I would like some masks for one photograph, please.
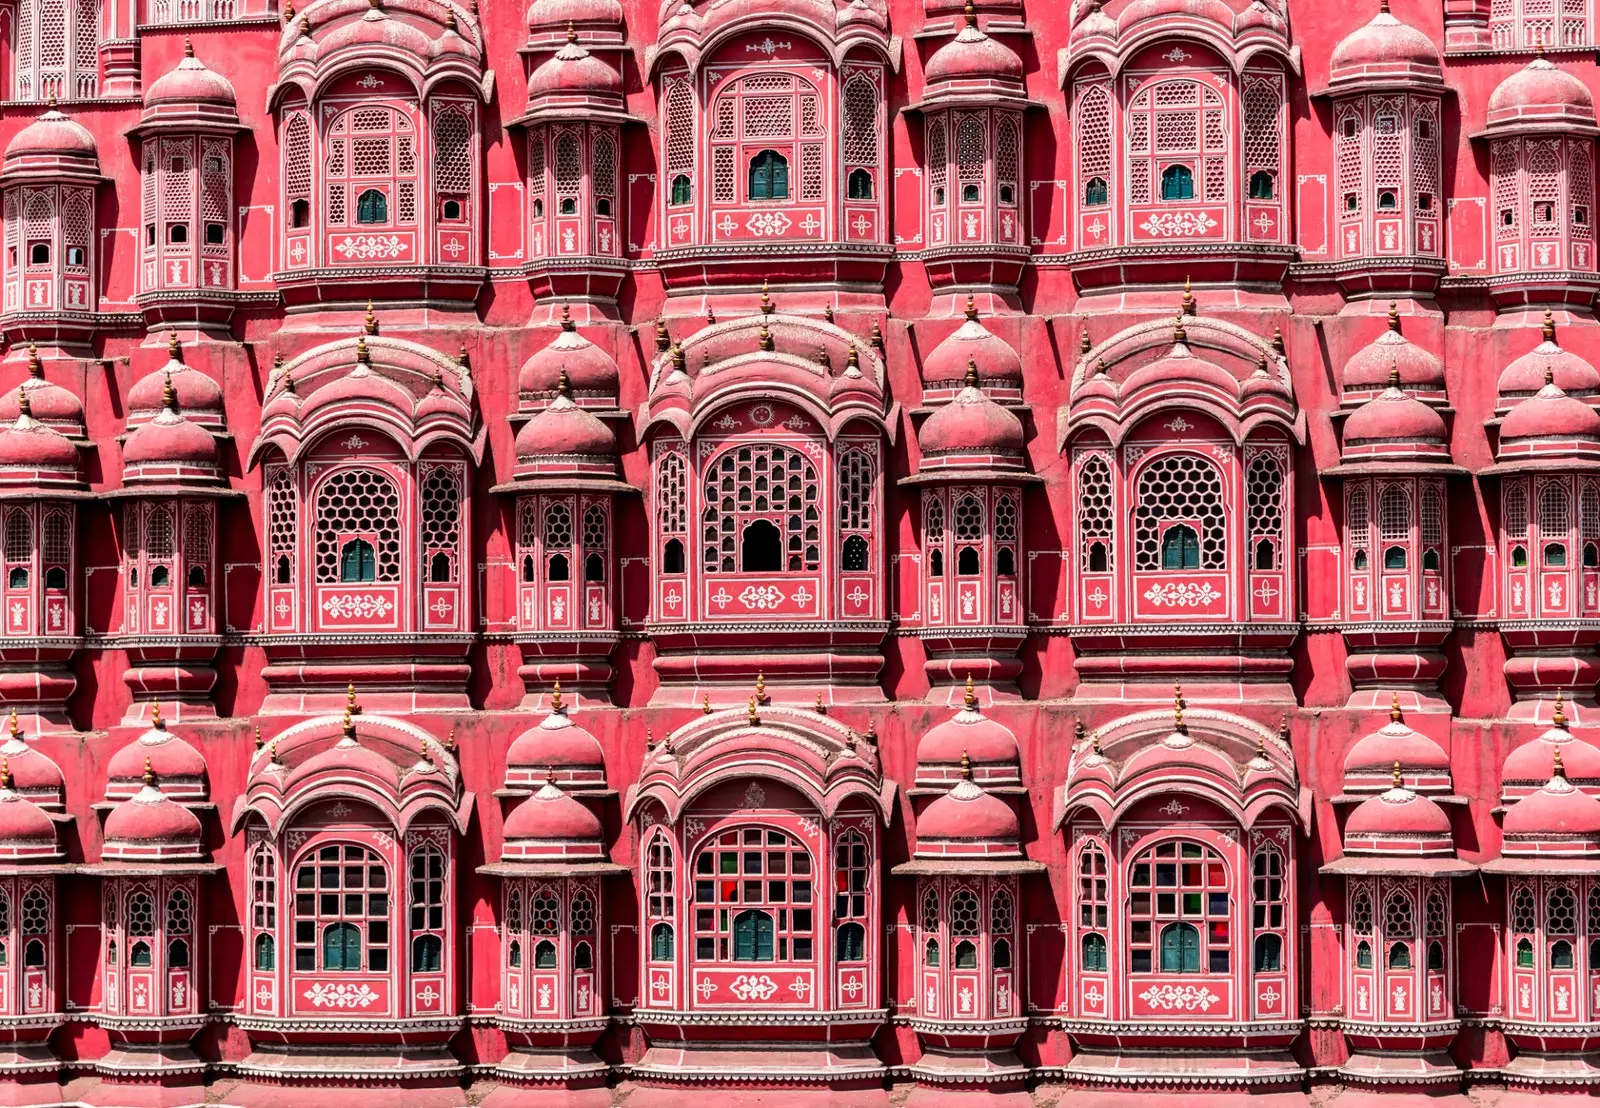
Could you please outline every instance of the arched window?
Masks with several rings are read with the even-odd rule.
[[[272,935],[263,933],[258,935],[255,940],[255,955],[254,966],[257,971],[270,972],[276,970],[275,941]]]
[[[1414,910],[1411,900],[1403,893],[1397,891],[1390,894],[1384,903],[1383,916],[1383,937],[1388,944],[1387,964],[1390,969],[1409,969],[1413,965],[1409,940],[1415,939],[1416,935]]]
[[[810,961],[814,955],[816,889],[812,856],[801,842],[786,832],[772,828],[744,827],[723,831],[699,851],[694,864],[694,956],[700,962],[757,961]]]
[[[340,581],[348,583],[353,582],[370,582],[376,580],[376,561],[372,544],[363,539],[353,539],[345,543],[340,555]]]
[[[956,503],[954,510],[954,529],[957,546],[957,573],[962,576],[975,576],[981,572],[981,548],[985,538],[984,509],[977,497],[966,496]]]
[[[704,506],[702,513],[702,568],[707,572],[740,572],[753,552],[759,565],[771,565],[773,534],[777,534],[779,559],[773,570],[815,570],[820,567],[821,517],[816,467],[800,449],[784,445],[757,443],[732,447],[710,460],[703,474]],[[768,526],[752,533],[749,526],[757,520]]]
[[[1089,933],[1083,936],[1082,943],[1082,967],[1085,971],[1104,972],[1107,968],[1107,950],[1105,938],[1098,934]]]
[[[1108,203],[1108,194],[1107,183],[1104,177],[1094,176],[1086,182],[1084,190],[1084,206],[1102,206]]]
[[[852,922],[841,925],[836,931],[836,960],[840,962],[857,962],[865,959],[865,933],[862,924]]]
[[[695,170],[695,101],[690,79],[668,80],[664,98],[665,171],[670,181],[672,205],[685,204],[692,202],[691,176]]]
[[[1229,972],[1231,951],[1229,939],[1230,895],[1227,869],[1217,852],[1202,844],[1185,841],[1168,841],[1155,846],[1136,857],[1129,871],[1129,966],[1136,973],[1150,973],[1159,965],[1162,972]]]
[[[960,198],[963,204],[976,203],[981,201],[986,157],[987,137],[981,114],[970,114],[962,117],[956,129],[956,162],[961,191]]]
[[[691,202],[692,196],[690,178],[685,174],[677,174],[671,180],[671,197],[670,202],[674,205],[687,204]]]
[[[764,519],[755,519],[746,524],[741,537],[741,561],[740,568],[742,572],[780,572],[783,565],[782,538],[777,527],[771,521]]]
[[[650,930],[650,958],[654,961],[671,961],[674,956],[674,930],[671,922],[675,913],[673,858],[671,846],[665,834],[658,832],[650,841],[645,853],[645,908],[647,918],[655,921]]]
[[[317,582],[336,583],[343,581],[398,581],[400,577],[400,499],[397,487],[389,477],[369,469],[340,470],[320,483],[315,497]],[[352,540],[359,540],[366,550],[348,551]],[[347,573],[359,574],[348,578]]]
[[[557,135],[554,147],[554,179],[558,213],[562,215],[577,215],[582,179],[582,160],[580,142],[577,134],[571,131],[562,131]]]
[[[437,107],[432,121],[433,141],[433,167],[435,202],[439,205],[441,219],[460,220],[472,193],[472,165],[471,122],[467,113],[456,106]]]
[[[980,903],[975,893],[968,889],[960,889],[950,898],[949,913],[949,928],[954,944],[952,951],[954,968],[961,969],[977,967],[977,949],[976,942],[980,934],[981,924]]]
[[[671,961],[674,956],[673,929],[670,924],[662,922],[654,925],[651,931],[651,959],[657,961]]]
[[[1181,520],[1192,533],[1198,524],[1196,539],[1198,569],[1217,570],[1225,568],[1227,551],[1226,522],[1222,499],[1222,475],[1209,460],[1190,454],[1171,454],[1155,459],[1140,472],[1136,487],[1134,513],[1135,569],[1146,571],[1166,568],[1167,534],[1174,529],[1161,526],[1166,520]],[[1182,553],[1185,541],[1181,536],[1176,539],[1178,553]]]
[[[1170,165],[1163,170],[1161,176],[1161,200],[1189,200],[1194,198],[1193,171],[1186,165]]]
[[[1254,969],[1258,972],[1268,972],[1282,970],[1282,938],[1274,934],[1263,934],[1256,937],[1254,948]]]
[[[442,941],[438,935],[427,934],[414,937],[412,944],[412,959],[411,968],[412,972],[421,973],[440,972],[442,968]]]
[[[457,576],[459,534],[462,497],[458,470],[453,465],[436,465],[425,468],[420,491],[421,543],[429,581],[441,583],[453,582]]]
[[[352,209],[356,225],[415,225],[417,221],[418,156],[416,128],[410,115],[401,109],[380,104],[364,104],[339,114],[329,126],[325,147],[326,211],[330,227],[349,226]]]
[[[873,183],[871,173],[864,169],[856,169],[850,172],[848,180],[848,199],[857,200],[865,201],[873,199]]]
[[[1163,534],[1162,547],[1162,569],[1199,569],[1200,561],[1200,550],[1198,537],[1194,529],[1186,525],[1179,524],[1171,527]]]
[[[413,937],[412,972],[440,972],[445,912],[445,888],[447,868],[444,853],[429,845],[413,852],[410,861],[410,930]]]
[[[938,493],[929,493],[924,500],[924,546],[928,553],[928,574],[930,578],[939,578],[944,576],[945,511],[943,502]]]
[[[321,970],[387,972],[389,965],[390,916],[388,870],[376,852],[355,844],[330,844],[305,854],[295,869],[294,923],[294,968],[298,973]]]
[[[1272,200],[1274,196],[1274,176],[1270,172],[1259,170],[1250,175],[1248,191],[1250,198],[1257,200]]]
[[[585,554],[584,580],[590,582],[599,582],[605,580],[605,555],[607,548],[608,521],[604,505],[597,502],[588,505],[584,512],[583,547]]]
[[[1077,507],[1079,533],[1084,543],[1083,568],[1091,572],[1108,572],[1112,565],[1110,544],[1113,534],[1113,504],[1111,475],[1108,463],[1103,456],[1096,454],[1088,457],[1079,469]]]
[[[789,167],[787,158],[773,150],[762,150],[749,163],[748,184],[748,200],[766,200],[787,199],[789,195],[788,177]]]
[[[365,189],[357,197],[357,223],[362,225],[383,224],[388,223],[388,200],[384,193],[377,189]]]

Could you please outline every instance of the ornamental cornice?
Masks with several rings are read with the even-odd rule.
[[[196,1031],[214,1020],[206,1014],[160,1017],[139,1017],[118,1015],[102,1012],[88,1013],[82,1020],[105,1028],[124,1031],[158,1031],[189,1028]]]
[[[702,1070],[674,1067],[656,1067],[637,1064],[619,1066],[616,1072],[625,1077],[642,1077],[661,1084],[711,1085],[718,1088],[735,1087],[782,1087],[821,1085],[830,1086],[843,1079],[881,1079],[887,1072],[887,1067],[881,1063],[875,1066],[845,1067],[831,1067],[825,1072],[799,1072],[779,1074],[733,1072],[726,1070]]]
[[[561,1019],[523,1019],[501,1015],[489,1017],[473,1016],[470,1022],[475,1026],[492,1026],[502,1030],[523,1033],[566,1034],[596,1033],[604,1031],[611,1023],[610,1017]]]
[[[1025,1018],[961,1021],[949,1021],[911,1016],[896,1016],[890,1022],[896,1026],[908,1026],[920,1034],[1004,1035],[1009,1034],[1021,1035],[1028,1027],[1031,1022]]]
[[[725,622],[648,623],[645,629],[646,634],[653,636],[667,636],[675,633],[718,634],[784,633],[829,631],[868,632],[887,633],[890,626],[889,621],[875,620],[851,621],[843,620],[821,621],[731,621]]]
[[[1265,1036],[1298,1035],[1306,1026],[1305,1020],[1269,1021],[1175,1021],[1171,1022],[1096,1020],[1058,1015],[1035,1016],[1033,1022],[1038,1026],[1065,1031],[1070,1034],[1172,1037],[1191,1037],[1197,1035]]]
[[[1354,1031],[1363,1035],[1413,1037],[1421,1035],[1443,1035],[1456,1033],[1461,1028],[1461,1021],[1456,1019],[1436,1021],[1425,1023],[1399,1025],[1346,1019],[1340,1019],[1337,1025],[1344,1032]]]
[[[637,1009],[624,1022],[635,1025],[664,1024],[703,1027],[821,1027],[860,1024],[881,1024],[887,1021],[888,1009],[825,1012],[809,1011],[788,1012],[773,1010],[685,1011],[681,1010]]]
[[[386,1019],[345,1019],[277,1017],[234,1015],[231,1022],[242,1030],[284,1034],[329,1033],[343,1034],[364,1033],[424,1035],[456,1033],[465,1026],[465,1017],[401,1017]],[[396,1078],[404,1077],[406,1072],[395,1071]],[[261,1072],[277,1072],[268,1067]]]

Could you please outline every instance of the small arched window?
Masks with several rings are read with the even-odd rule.
[[[1258,972],[1274,972],[1282,969],[1282,939],[1276,934],[1263,934],[1256,938],[1254,946],[1254,969]]]
[[[1434,941],[1429,944],[1427,955],[1427,969],[1431,971],[1443,971],[1445,967],[1445,960],[1443,946],[1439,941]]]
[[[974,576],[979,574],[981,569],[979,552],[976,547],[964,546],[958,551],[958,562],[957,573],[962,576]]]
[[[1107,968],[1107,950],[1106,941],[1103,936],[1091,933],[1083,936],[1082,943],[1082,968],[1086,971],[1104,972]]]
[[[1162,543],[1162,568],[1170,570],[1193,569],[1199,568],[1200,561],[1198,536],[1193,528],[1179,523],[1169,528],[1163,536]]]
[[[861,923],[851,922],[840,926],[836,933],[836,960],[840,962],[858,962],[865,959],[865,932]]]
[[[1524,937],[1517,942],[1515,960],[1518,968],[1532,968],[1534,964],[1534,953],[1531,941]]]
[[[1407,565],[1407,553],[1404,547],[1396,545],[1385,548],[1384,554],[1384,570],[1404,570]]]
[[[357,202],[357,223],[367,225],[388,223],[388,209],[387,198],[383,192],[377,189],[368,189],[360,193]]]
[[[24,951],[24,966],[28,968],[37,968],[44,967],[46,963],[45,947],[42,941],[38,939],[32,939],[26,945]]]
[[[954,966],[958,969],[977,969],[977,951],[975,943],[969,940],[960,940],[954,948]]]
[[[685,556],[683,542],[676,538],[668,540],[663,549],[663,572],[670,574],[680,574],[685,572]]]
[[[325,929],[322,942],[323,970],[331,972],[358,972],[362,967],[360,929],[353,923],[334,923]]]
[[[863,572],[867,570],[869,550],[867,541],[864,537],[857,535],[846,539],[843,545],[842,568],[845,572]]]
[[[290,224],[292,228],[301,229],[308,227],[310,222],[310,205],[307,199],[295,199],[290,206]]]
[[[341,551],[340,560],[340,581],[346,583],[373,582],[376,578],[376,561],[373,545],[363,539],[353,539],[346,543]]]
[[[48,265],[50,260],[50,244],[46,242],[36,242],[30,245],[29,256],[30,263],[36,265]]]
[[[741,540],[741,572],[779,572],[783,569],[782,538],[777,526],[765,519],[756,519],[745,525]]]
[[[1551,945],[1550,954],[1550,965],[1552,969],[1569,969],[1574,967],[1573,945],[1567,940],[1559,940]]]
[[[185,939],[174,939],[168,943],[167,964],[169,968],[187,968],[189,964],[189,945]]]
[[[925,947],[925,966],[937,968],[940,963],[940,950],[938,940],[930,937],[926,942]]]
[[[991,963],[993,969],[1007,969],[1011,967],[1011,945],[1009,940],[1001,938],[993,941],[991,951]]]
[[[650,956],[653,961],[671,961],[674,956],[674,935],[672,925],[663,922],[655,924],[651,931]]]
[[[734,940],[733,961],[772,961],[774,957],[774,929],[773,918],[769,913],[752,909],[740,913],[734,918],[733,925]]]
[[[534,969],[556,969],[557,961],[556,948],[554,942],[547,940],[542,940],[536,944],[534,955]]]
[[[678,174],[672,178],[671,187],[671,203],[677,205],[690,203],[692,199],[692,191],[690,179],[687,174]]]
[[[430,934],[417,936],[412,942],[412,972],[423,973],[439,972],[441,968],[442,952],[442,944],[440,936]]]
[[[1388,969],[1412,969],[1412,962],[1409,944],[1402,942],[1397,942],[1390,947],[1388,958]]]
[[[1108,203],[1108,190],[1105,178],[1097,176],[1091,178],[1086,182],[1084,192],[1084,206],[1101,206]]]
[[[1373,968],[1371,944],[1366,940],[1362,940],[1357,944],[1356,955],[1356,968],[1367,969]]]
[[[1513,547],[1511,554],[1511,563],[1514,568],[1525,568],[1528,562],[1526,547],[1520,544]]]
[[[564,582],[570,580],[570,562],[568,556],[563,553],[556,553],[549,558],[547,578],[553,582]]]
[[[1171,973],[1200,973],[1199,933],[1195,927],[1187,923],[1175,923],[1168,926],[1161,931],[1161,971]]]
[[[1274,196],[1274,178],[1270,172],[1263,170],[1258,170],[1250,176],[1248,189],[1250,198],[1256,200],[1272,200]]]
[[[257,936],[255,942],[255,970],[266,972],[275,970],[275,942],[273,936],[264,933]]]
[[[147,968],[152,966],[152,951],[149,942],[142,940],[133,943],[130,948],[129,965],[135,968]]]
[[[753,200],[768,200],[787,199],[789,194],[788,181],[788,161],[782,154],[772,150],[762,150],[750,162],[748,178],[748,199]]]
[[[1553,567],[1564,567],[1567,561],[1566,548],[1564,543],[1549,543],[1544,546],[1544,561],[1546,566]]]
[[[873,183],[871,173],[867,170],[858,168],[850,173],[848,180],[848,198],[852,200],[873,200]]]
[[[1171,165],[1163,169],[1161,176],[1161,200],[1189,200],[1194,198],[1193,172],[1189,167],[1184,165]]]

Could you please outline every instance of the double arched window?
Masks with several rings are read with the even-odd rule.
[[[295,868],[293,910],[294,969],[299,972],[388,972],[391,926],[389,869],[377,852],[357,844],[326,844],[303,856]]]
[[[1129,969],[1135,973],[1228,973],[1231,965],[1231,900],[1227,867],[1218,852],[1203,844],[1179,839],[1160,843],[1136,857],[1129,870]]]
[[[721,832],[697,854],[693,868],[694,957],[697,962],[804,962],[814,959],[817,890],[812,855],[802,842],[785,831],[769,827],[742,827]]]

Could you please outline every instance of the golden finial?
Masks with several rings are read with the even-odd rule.
[[[263,741],[259,724],[256,724],[253,729],[254,748],[259,751],[263,745]]]
[[[1285,347],[1281,327],[1275,325],[1271,345],[1275,354],[1282,356],[1285,352]]]
[[[975,691],[975,686],[972,674],[969,672],[966,678],[963,700],[964,707],[968,710],[974,710],[978,701]]]
[[[159,730],[165,730],[165,724],[161,716],[160,708],[158,699],[152,699],[152,727]]]
[[[1390,372],[1388,377],[1387,388],[1399,390],[1401,383],[1401,378],[1398,366],[1397,361],[1392,359]]]
[[[758,703],[765,704],[769,699],[765,690],[765,685],[764,672],[758,671],[758,675],[755,684],[755,693]]]
[[[169,360],[182,362],[182,350],[178,334],[174,331],[168,331],[168,348]]]
[[[775,309],[775,305],[771,299],[769,293],[768,282],[764,277],[761,292],[760,308],[763,314],[772,314]]]
[[[563,367],[558,374],[557,389],[556,389],[558,396],[563,397],[570,400],[572,394],[570,378],[566,370]]]
[[[170,370],[165,370],[164,375],[164,380],[162,396],[162,405],[165,410],[176,410],[176,397]]]
[[[299,27],[301,34],[305,37],[311,37],[311,23],[308,16],[302,15],[300,18]]]
[[[291,373],[285,371],[283,375],[283,384],[284,392],[293,395],[297,392],[294,380]]]
[[[293,5],[292,0],[285,0],[283,7],[284,22],[291,22],[295,14],[295,10]]]
[[[351,708],[347,706],[343,715],[342,728],[344,736],[354,741],[356,735],[356,731]]]
[[[444,386],[444,381],[441,367],[435,365],[431,377],[431,389],[443,391]]]
[[[18,395],[19,411],[20,416],[32,417],[31,401],[27,390],[21,390]]]
[[[1266,759],[1266,751],[1264,738],[1259,732],[1256,736],[1256,747],[1255,754],[1258,759]]]
[[[1075,719],[1074,728],[1074,747],[1080,744],[1087,738],[1087,729],[1081,716]]]
[[[1553,751],[1553,778],[1560,778],[1565,781],[1565,772],[1559,747]]]
[[[20,740],[21,736],[17,710],[14,706],[11,710],[8,725],[8,732],[11,739],[16,740]]]
[[[975,304],[975,300],[973,296],[969,295],[966,300],[965,317],[967,320],[974,321],[978,319],[978,311]]]
[[[1387,321],[1389,330],[1398,333],[1400,330],[1400,320],[1396,302],[1390,301],[1388,306]]]
[[[191,58],[195,57],[192,42],[189,36],[185,36],[184,41],[184,53],[186,58]]]
[[[827,707],[821,690],[818,690],[815,697],[814,710],[817,714],[826,714]]]
[[[977,388],[979,381],[977,368],[974,360],[969,359],[964,378],[964,387],[969,388]]]
[[[28,352],[28,369],[30,377],[37,378],[42,378],[43,374],[36,344],[30,341],[27,348]]]
[[[748,708],[748,721],[751,726],[759,725],[760,721],[758,713],[756,696],[749,697]]]
[[[815,358],[816,364],[821,365],[831,376],[831,358],[826,347],[819,344]]]
[[[671,360],[674,370],[680,372],[684,371],[686,359],[682,348],[680,344],[675,342],[671,344]]]
[[[713,711],[708,692],[703,694],[703,714],[711,714]]]
[[[554,682],[550,705],[550,709],[553,714],[565,714],[565,708],[562,699],[561,689],[559,680]]]
[[[1097,375],[1105,375],[1109,372],[1107,364],[1103,358],[1097,360],[1095,371]]]
[[[712,304],[708,303],[706,309],[705,321],[708,326],[714,325],[717,322]]]
[[[452,32],[458,32],[459,26],[453,8],[447,7],[445,15],[445,29]]]
[[[672,343],[664,318],[658,317],[655,326],[655,337],[657,350],[664,353],[671,347]]]
[[[146,755],[142,778],[144,786],[153,787],[155,783],[155,776],[150,757]]]
[[[875,317],[871,323],[870,343],[881,357],[885,352],[885,340],[878,322]]]
[[[759,349],[765,352],[770,352],[774,350],[774,343],[766,322],[764,320],[761,325],[758,337],[758,345]]]
[[[1554,704],[1552,720],[1554,726],[1558,728],[1565,729],[1567,725],[1563,701],[1563,694],[1561,690],[1557,690]]]
[[[1175,731],[1185,734],[1187,729],[1183,719],[1183,715],[1186,705],[1181,689],[1181,685],[1175,685],[1174,708]]]
[[[1174,344],[1186,344],[1187,340],[1187,336],[1186,329],[1183,322],[1183,317],[1181,312],[1175,317],[1173,336],[1173,340]]]
[[[823,313],[824,320],[829,323],[834,323],[834,309],[830,302],[824,306]]]
[[[1543,341],[1548,342],[1553,342],[1555,337],[1555,328],[1552,311],[1547,308],[1544,313],[1541,331]]]
[[[972,770],[971,761],[968,752],[964,746],[962,753],[960,762],[962,779],[966,781],[972,781]],[[969,11],[970,9],[970,0],[969,1]]]
[[[278,756],[277,741],[275,738],[268,746],[269,760],[269,764],[278,764],[279,760]]]
[[[367,346],[365,335],[360,335],[357,340],[356,347],[356,359],[359,364],[364,365],[370,365],[370,357]]]
[[[852,343],[847,355],[847,369],[854,369],[859,371],[860,363],[858,348]]]
[[[1402,768],[1400,760],[1396,759],[1393,763],[1392,768],[1392,787],[1398,789],[1402,787]]]
[[[423,738],[420,743],[420,760],[429,765],[433,765],[428,738]]]
[[[1090,733],[1092,751],[1097,755],[1102,754],[1100,738],[1098,729]]]
[[[347,683],[347,699],[346,706],[347,710],[353,714],[358,714],[360,710],[357,700],[356,690],[353,681]]]
[[[562,309],[560,324],[561,329],[565,332],[570,332],[575,331],[576,325],[571,316],[569,305],[563,304]]]
[[[574,21],[569,20],[567,30],[567,37],[566,41],[569,43],[576,43],[577,37]]]
[[[1285,745],[1289,745],[1290,739],[1290,722],[1288,716],[1286,715],[1280,717],[1278,736],[1279,741]]]
[[[877,745],[878,737],[875,728],[875,723],[869,719],[865,736],[866,740],[873,745]]]
[[[457,365],[463,370],[470,369],[470,356],[468,350],[464,343],[458,346]]]
[[[453,723],[448,730],[445,749],[453,754],[457,748],[456,732],[456,728]]]
[[[374,312],[374,307],[373,300],[369,298],[366,309],[364,320],[364,331],[366,335],[376,335],[378,332],[378,322]]]
[[[1080,341],[1079,345],[1081,354],[1087,354],[1092,348],[1091,340],[1088,328],[1086,326],[1080,329]]]
[[[0,756],[0,790],[10,791],[12,787],[12,780],[11,773],[9,769],[9,758]]]
[[[1192,290],[1190,278],[1186,275],[1182,300],[1182,314],[1189,316],[1196,315],[1196,305]]]
[[[1392,693],[1391,699],[1390,718],[1391,722],[1398,723],[1402,721],[1402,713],[1397,693]]]

